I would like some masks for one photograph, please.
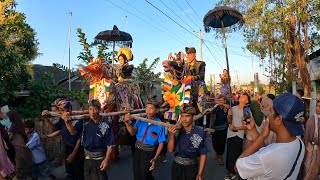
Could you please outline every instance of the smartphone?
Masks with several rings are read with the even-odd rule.
[[[248,121],[251,117],[250,105],[246,105],[243,110],[243,121],[247,122],[245,123],[247,124],[251,123]]]

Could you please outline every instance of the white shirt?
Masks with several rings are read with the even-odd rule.
[[[296,159],[299,152],[300,142],[298,137],[297,139],[289,143],[274,143],[262,148],[255,153],[247,157],[237,159],[236,165],[238,172],[242,179],[259,180],[283,180],[289,173]],[[303,142],[301,140],[302,146],[301,153],[296,166],[292,174],[287,180],[296,180],[299,172],[302,161],[304,157],[305,149]]]
[[[240,109],[239,106],[235,106],[231,108],[232,114],[232,125],[234,125],[236,127],[241,127],[242,125],[243,113],[243,109]],[[239,130],[236,132],[230,130],[230,128],[228,128],[227,137],[228,138],[234,137],[237,136],[242,139],[244,138],[244,130]]]

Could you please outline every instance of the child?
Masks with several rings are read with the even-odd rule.
[[[55,178],[50,172],[47,161],[46,162],[46,157],[44,149],[40,141],[40,137],[34,130],[35,123],[31,120],[27,120],[24,124],[24,127],[25,131],[28,136],[28,141],[26,145],[32,152],[33,165],[32,170],[32,176],[33,178],[44,177],[49,177],[53,179],[55,179]]]

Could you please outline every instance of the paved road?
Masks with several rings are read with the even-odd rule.
[[[108,176],[110,180],[133,180],[133,173],[132,162],[133,160],[130,149],[127,149],[120,152],[120,156],[119,161],[111,163],[108,169]],[[217,162],[214,159],[215,153],[212,148],[211,137],[207,137],[207,144],[209,151],[206,163],[206,167],[204,177],[205,180],[223,180],[226,171],[224,166],[219,166]],[[167,152],[167,162],[159,162],[158,165],[154,171],[154,176],[155,180],[170,180],[171,169],[172,159],[172,155]],[[58,166],[60,167],[55,168],[53,173],[57,176],[57,179],[63,179],[64,175],[65,175],[63,166]]]

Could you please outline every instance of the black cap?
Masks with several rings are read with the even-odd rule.
[[[187,113],[188,114],[195,115],[196,113],[196,109],[192,106],[190,104],[186,104],[181,108],[180,113],[180,114]]]
[[[193,47],[185,47],[185,50],[187,54],[192,53],[196,53],[196,49]]]

